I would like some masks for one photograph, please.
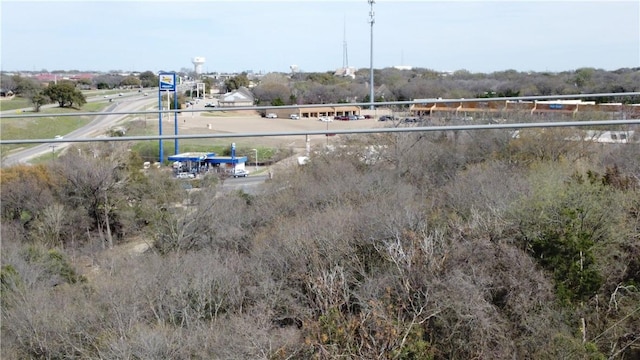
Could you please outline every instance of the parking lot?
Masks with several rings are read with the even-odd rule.
[[[376,118],[350,121],[341,121],[323,122],[316,118],[303,118],[299,119],[281,118],[264,118],[254,111],[236,111],[232,112],[212,111],[206,111],[195,113],[180,113],[178,128],[180,134],[235,133],[278,132],[338,130],[380,128],[389,126],[389,122],[379,122]],[[278,137],[258,137],[240,140],[259,146],[268,146],[272,147],[283,146],[305,149],[305,136],[280,136]],[[326,143],[327,139],[325,135],[311,135],[310,140],[312,146]],[[208,101],[200,100],[192,109],[208,110],[204,106]],[[165,120],[173,124],[173,118]],[[173,129],[168,124],[165,129]],[[332,136],[330,141],[336,138]]]

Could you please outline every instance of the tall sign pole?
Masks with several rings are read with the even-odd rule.
[[[167,91],[167,96],[169,96],[169,91],[173,91],[177,104],[176,85],[176,73],[159,73],[159,89],[158,93],[159,103],[159,135],[162,136],[162,113],[163,109],[162,104],[162,91]],[[159,162],[162,163],[164,159],[163,144],[162,139],[159,139]],[[177,112],[176,113],[175,121],[177,129]],[[170,100],[167,101],[167,106],[170,107]],[[177,151],[177,140],[176,138],[176,153]]]
[[[174,131],[175,135],[178,135],[178,111],[174,112]],[[174,140],[174,148],[175,150],[174,155],[177,155],[179,152],[179,141],[177,137]],[[178,108],[178,95],[176,91],[174,91],[174,109],[177,110]]]
[[[162,114],[163,110],[162,99],[162,92],[160,89],[158,92],[158,111],[159,109],[158,118],[159,122],[158,124],[158,128],[159,136],[162,136]],[[158,161],[162,164],[163,160],[163,144],[162,139],[159,139],[159,157]]]

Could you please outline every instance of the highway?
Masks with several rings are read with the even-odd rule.
[[[101,115],[95,117],[89,124],[70,133],[66,134],[61,134],[67,139],[103,136],[106,131],[128,115]],[[67,147],[70,143],[59,142],[54,145],[50,144],[41,144],[28,148],[10,153],[2,159],[2,167],[25,163],[36,157],[52,151],[52,147],[57,152]],[[134,93],[124,97],[110,96],[115,100],[103,111],[108,112],[116,112],[137,111],[146,106],[157,103],[157,96],[144,96],[143,93]],[[86,100],[89,102],[104,101],[104,97],[96,97]],[[155,94],[150,91],[149,94]]]

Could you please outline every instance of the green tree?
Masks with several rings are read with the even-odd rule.
[[[54,102],[58,103],[60,107],[73,107],[74,103],[78,106],[82,106],[86,103],[86,99],[80,90],[76,89],[72,83],[65,82],[57,84],[51,84],[43,91],[43,95],[47,96],[49,98]]]
[[[185,94],[178,94],[178,108],[181,108],[186,102],[186,97],[183,95]],[[172,95],[170,97],[170,109],[175,109],[175,97],[176,96]]]
[[[47,104],[51,102],[49,98],[42,93],[41,91],[38,91],[33,93],[29,96],[29,100],[32,105],[35,112],[39,112],[42,105],[43,105]]]
[[[141,73],[138,77],[139,77],[140,83],[143,87],[154,87],[158,85],[158,78],[153,72],[149,71],[146,71]]]
[[[41,88],[40,84],[36,81],[32,79],[22,77],[16,74],[13,78],[14,86],[13,91],[16,95],[20,95],[27,96],[37,91]]]
[[[278,98],[271,100],[271,105],[274,106],[283,106],[285,105],[283,100],[279,98]]]
[[[588,171],[587,175],[575,174],[568,177],[558,170],[562,165],[556,162],[556,170],[541,165],[534,168],[541,173],[533,175],[534,184],[531,194],[523,203],[524,212],[520,213],[519,226],[526,248],[544,269],[549,271],[553,276],[558,297],[566,305],[585,302],[596,294],[605,281],[604,269],[612,267],[604,264],[606,257],[602,255],[610,253],[615,246],[617,234],[623,233],[624,223],[619,220],[624,218],[623,194],[610,186],[606,186],[597,174]]]
[[[333,73],[311,73],[307,76],[307,80],[313,82],[318,83],[324,85],[331,85],[336,83],[338,79],[337,78],[337,77],[332,74]]]
[[[82,85],[89,85],[89,87],[92,83],[92,79],[82,78],[77,80],[77,84]]]
[[[227,91],[231,91],[239,89],[241,87],[247,87],[250,83],[246,73],[243,73],[236,76],[225,81],[225,86]]]
[[[205,85],[205,93],[210,93],[211,89],[213,88],[215,84],[213,79],[207,77],[201,80]]]
[[[120,84],[122,86],[137,87],[141,86],[141,81],[138,77],[132,76],[128,76],[124,78]]]

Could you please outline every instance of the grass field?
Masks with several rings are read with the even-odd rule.
[[[14,97],[13,99],[9,100],[4,100],[0,101],[0,111],[14,110],[19,109],[30,108],[31,106],[28,99],[20,97]]]
[[[52,138],[57,135],[64,135],[85,125],[92,120],[90,116],[34,117],[28,117],[29,113],[24,113],[24,117],[16,118],[2,118],[0,122],[0,138],[4,140],[27,139],[43,139]],[[103,110],[107,103],[87,103],[81,109],[59,108],[53,108],[43,109],[39,114],[56,114],[78,112],[91,112]],[[23,148],[36,145],[20,144],[13,145],[1,145],[0,152],[4,153],[19,148]]]

